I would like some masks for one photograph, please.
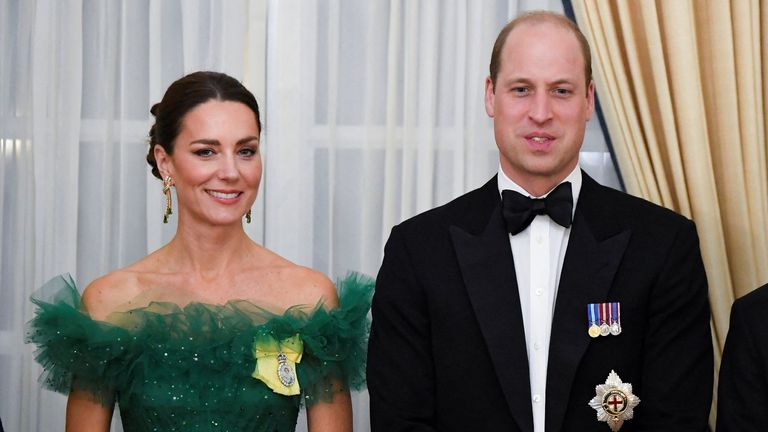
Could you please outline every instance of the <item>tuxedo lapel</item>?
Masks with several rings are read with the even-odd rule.
[[[630,230],[610,226],[610,222],[591,216],[609,213],[597,208],[605,205],[599,198],[601,187],[584,173],[584,180],[577,207],[561,274],[552,325],[548,363],[546,401],[546,432],[560,431],[569,399],[574,376],[591,340],[587,333],[587,304],[600,303],[608,301],[607,296],[614,277],[631,235]],[[572,401],[578,403],[582,402],[586,405],[588,401]]]
[[[463,279],[473,308],[491,357],[495,371],[504,393],[508,406],[521,431],[533,430],[533,424],[527,354],[523,322],[512,253],[501,213],[500,201],[498,195],[488,223],[484,230],[477,235],[457,226],[451,226],[450,231]]]

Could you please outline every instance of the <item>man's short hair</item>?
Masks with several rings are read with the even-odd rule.
[[[524,24],[538,24],[547,23],[556,25],[571,32],[576,38],[581,48],[584,65],[585,80],[587,89],[592,78],[591,57],[589,44],[586,38],[575,23],[564,15],[549,11],[531,11],[520,15],[516,18],[505,25],[498,35],[493,48],[490,64],[490,74],[494,92],[501,61],[501,53],[506,42],[507,37],[512,30],[519,25]]]

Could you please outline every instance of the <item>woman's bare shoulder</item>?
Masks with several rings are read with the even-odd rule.
[[[286,285],[293,287],[292,291],[296,298],[296,304],[314,305],[321,303],[327,308],[332,308],[338,306],[338,297],[336,289],[333,283],[327,276],[320,272],[303,266],[294,265],[293,267],[285,270]]]
[[[135,297],[141,292],[141,288],[136,273],[125,269],[120,269],[98,278],[89,284],[84,291],[82,297],[82,305],[93,319],[103,320],[120,305]]]
[[[273,284],[291,298],[284,303],[295,305],[315,305],[322,302],[326,308],[332,308],[338,306],[338,297],[336,289],[333,283],[327,276],[320,272],[294,263],[270,251],[265,250],[271,257],[268,273]]]
[[[157,261],[154,253],[128,266],[114,271],[96,279],[87,286],[82,295],[82,301],[83,305],[93,319],[105,320],[108,315],[127,303],[136,298],[146,290],[147,281],[155,272],[153,262]]]

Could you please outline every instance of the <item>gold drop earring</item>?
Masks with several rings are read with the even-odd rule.
[[[250,224],[251,222],[251,209],[249,209],[245,215],[246,223]]]
[[[163,223],[168,223],[169,216],[173,213],[172,209],[171,186],[173,185],[173,181],[171,177],[167,176],[163,181],[163,192],[165,196],[165,209],[163,217]]]

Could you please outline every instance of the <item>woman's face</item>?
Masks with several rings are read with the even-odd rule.
[[[254,203],[262,174],[262,165],[259,149],[259,130],[254,113],[246,104],[230,101],[209,100],[191,110],[183,117],[179,135],[174,142],[173,155],[168,155],[160,145],[155,146],[155,155],[162,177],[171,176],[175,185],[180,218],[188,218],[212,225],[222,225],[241,223],[242,218]]]

